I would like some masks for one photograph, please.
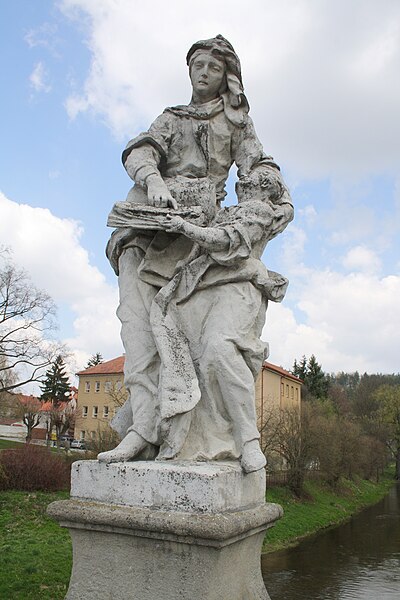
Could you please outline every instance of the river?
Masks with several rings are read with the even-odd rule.
[[[300,543],[297,547],[262,556],[262,569],[265,583],[272,600],[400,600],[400,484],[396,484],[380,503],[363,511],[341,526],[329,529]]]

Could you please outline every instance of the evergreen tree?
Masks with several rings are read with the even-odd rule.
[[[294,375],[304,381],[306,377],[307,373],[307,360],[304,354],[299,364],[295,358],[294,364],[292,370],[293,375]]]
[[[321,365],[317,361],[315,355],[312,355],[308,361],[307,365],[307,369],[305,382],[307,387],[310,394],[316,398],[321,399],[326,398],[327,396],[329,385],[329,380],[323,371]]]
[[[50,369],[46,372],[41,389],[42,393],[40,397],[42,401],[51,401],[54,406],[56,406],[61,402],[68,400],[70,392],[70,385],[68,377],[66,373],[66,368],[61,355],[58,355]]]
[[[96,366],[101,363],[102,363],[104,359],[103,358],[100,352],[96,352],[89,360],[85,368],[87,369],[88,368]]]
[[[329,378],[323,371],[321,366],[317,361],[315,356],[313,354],[308,360],[304,355],[299,363],[295,359],[292,371],[293,374],[301,379],[304,383],[303,394],[304,398],[311,396],[318,399],[324,399],[327,397],[329,386]]]

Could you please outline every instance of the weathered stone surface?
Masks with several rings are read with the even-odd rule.
[[[260,554],[265,531],[283,514],[279,505],[264,502],[265,484],[263,471],[244,475],[239,463],[138,462],[106,464],[95,461],[80,461],[73,466],[71,499],[52,503],[48,509],[48,514],[69,530],[73,541],[73,570],[66,600],[269,600],[261,575]]]
[[[71,496],[75,498],[120,505],[195,513],[220,513],[253,507],[263,503],[265,494],[265,475],[264,470],[245,475],[237,462],[211,462],[167,461],[161,462],[143,461],[107,464],[96,461],[80,461],[75,463],[72,468]]]
[[[220,36],[193,44],[187,56],[192,92],[191,103],[167,108],[148,129],[129,142],[122,155],[124,167],[135,184],[126,201],[115,205],[107,224],[116,227],[107,246],[107,257],[119,278],[121,335],[125,351],[125,384],[130,397],[111,423],[123,439],[117,448],[99,455],[99,460],[109,463],[141,458],[144,451],[163,460],[239,460],[245,473],[260,470],[266,465],[259,445],[256,421],[254,382],[265,356],[266,345],[260,340],[268,301],[282,301],[288,282],[284,277],[266,267],[261,260],[266,244],[283,230],[293,218],[293,206],[279,169],[272,157],[265,154],[254,128],[243,86],[239,57],[226,39]],[[220,207],[225,195],[224,187],[233,162],[238,169],[237,206]]]
[[[271,503],[265,503],[256,507],[229,513],[211,514],[193,514],[134,507],[127,507],[75,500],[70,500],[53,502],[49,507],[48,514],[55,519],[59,521],[62,526],[72,528],[82,528],[90,530],[100,530],[112,528],[113,532],[142,537],[154,538],[185,543],[208,545],[216,548],[221,547],[248,536],[250,531],[252,535],[260,531],[264,531],[283,515],[282,509],[279,505]]]
[[[73,542],[74,559],[71,580],[66,600],[269,600],[261,575],[260,562],[260,551],[265,531],[281,514],[281,509],[276,505],[266,504],[246,510],[221,514],[197,514],[132,507],[126,507],[73,500],[52,503],[47,512],[63,526],[69,528]]]

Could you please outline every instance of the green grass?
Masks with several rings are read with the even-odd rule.
[[[4,449],[13,448],[21,448],[25,445],[26,441],[16,441],[12,440],[0,439],[0,451]],[[66,454],[64,448],[59,448],[51,446],[50,445],[49,450],[52,452],[58,452],[62,454]],[[47,447],[44,445],[40,444],[40,447]],[[74,450],[72,453],[75,454]],[[68,453],[71,454],[71,451]]]
[[[263,552],[272,552],[287,547],[295,545],[302,539],[324,528],[339,524],[347,520],[354,514],[366,507],[375,504],[384,497],[394,482],[393,477],[393,471],[388,470],[379,483],[363,480],[352,481],[344,480],[341,485],[340,492],[335,493],[323,482],[307,481],[304,488],[309,499],[298,500],[285,488],[278,487],[269,489],[267,495],[267,501],[280,504],[284,510],[284,516],[268,533],[264,542]]]
[[[8,491],[0,493],[0,598],[7,600],[62,600],[66,596],[72,565],[72,549],[68,531],[47,517],[45,513],[48,504],[55,500],[68,498],[68,492],[47,493],[41,492],[32,493]],[[364,507],[379,501],[393,484],[393,473],[387,473],[379,484],[366,481],[344,482],[340,495],[336,494],[321,483],[311,482],[306,483],[307,492],[313,499],[298,501],[284,488],[270,488],[267,497],[268,501],[280,503],[284,508],[285,516],[268,533],[268,541],[264,547],[265,553],[295,544],[300,539],[321,529],[339,523]]]
[[[14,441],[2,439],[0,439],[0,450],[6,449],[9,448],[13,448],[17,447],[21,448],[25,443],[24,441],[18,442],[20,441]]]
[[[68,492],[48,493],[39,492],[31,493],[7,491],[0,494],[0,597],[9,600],[60,600],[65,597],[68,586],[72,564],[72,553],[69,533],[55,522],[48,518],[45,513],[47,505],[54,500],[68,498]]]

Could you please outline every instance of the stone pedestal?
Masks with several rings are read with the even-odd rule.
[[[141,462],[119,463],[108,465],[94,461],[80,461],[73,466],[71,499],[52,503],[47,512],[62,525],[69,528],[73,543],[73,570],[66,600],[265,600],[269,598],[261,577],[260,552],[265,531],[283,514],[280,506],[265,503],[265,483],[263,471],[245,475],[237,463]]]

